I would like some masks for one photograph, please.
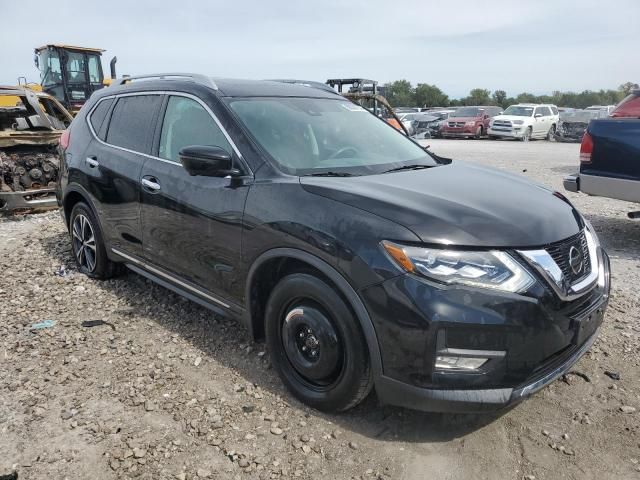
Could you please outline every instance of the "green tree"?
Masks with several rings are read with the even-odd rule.
[[[418,84],[415,89],[415,104],[422,107],[426,107],[449,106],[449,97],[445,94],[435,85],[423,84]]]
[[[635,83],[628,81],[621,85],[620,84],[619,90],[623,92],[625,96],[630,94],[632,90],[640,88],[640,86],[636,83]]]
[[[502,90],[495,90],[492,96],[493,100],[494,103],[504,108],[505,108],[509,105],[506,104],[507,97],[507,95],[506,91]]]
[[[470,91],[469,96],[464,99],[465,105],[486,105],[491,103],[490,92],[489,90],[480,88],[475,88]]]
[[[519,103],[536,103],[538,98],[534,95],[527,92],[523,92],[516,96],[516,102]]]
[[[410,82],[406,80],[399,80],[385,84],[385,95],[390,104],[394,107],[411,107],[415,105],[415,92]]]

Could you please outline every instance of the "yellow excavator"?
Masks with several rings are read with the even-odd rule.
[[[101,60],[103,49],[82,47],[60,44],[48,44],[35,49],[34,62],[40,73],[40,84],[28,83],[25,77],[19,77],[18,82],[19,86],[36,91],[42,91],[54,97],[70,112],[75,115],[89,98],[94,91],[109,85],[112,79],[116,77],[115,65],[118,57],[113,57],[110,62],[110,70],[111,78],[105,78],[103,71]],[[0,106],[11,106],[12,98],[1,98]]]

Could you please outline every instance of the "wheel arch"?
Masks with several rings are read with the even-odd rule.
[[[382,363],[378,340],[373,324],[364,304],[355,290],[339,271],[324,260],[307,252],[293,248],[276,248],[267,251],[260,255],[252,264],[248,272],[245,290],[246,314],[245,323],[254,339],[261,338],[264,334],[264,307],[269,296],[269,291],[265,287],[273,288],[279,279],[293,271],[315,270],[327,279],[345,299],[358,320],[364,334],[370,356],[371,364],[375,379],[382,375]]]
[[[86,203],[92,211],[94,215],[98,218],[97,211],[89,195],[82,187],[70,186],[63,198],[62,205],[64,213],[64,217],[67,228],[69,228],[70,216],[71,212],[76,204],[82,201]]]

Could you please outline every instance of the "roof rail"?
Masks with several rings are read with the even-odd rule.
[[[112,86],[125,84],[131,82],[140,81],[163,80],[189,80],[199,84],[213,89],[218,91],[218,87],[211,77],[202,74],[184,73],[158,73],[152,74],[131,76],[114,79],[111,84]]]

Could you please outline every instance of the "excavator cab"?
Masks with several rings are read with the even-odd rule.
[[[41,85],[44,92],[53,96],[70,111],[75,114],[89,98],[94,91],[103,88],[109,81],[105,82],[101,61],[102,49],[89,48],[64,45],[50,44],[35,49],[34,61],[40,72]],[[112,78],[115,78],[115,56],[111,63]]]

